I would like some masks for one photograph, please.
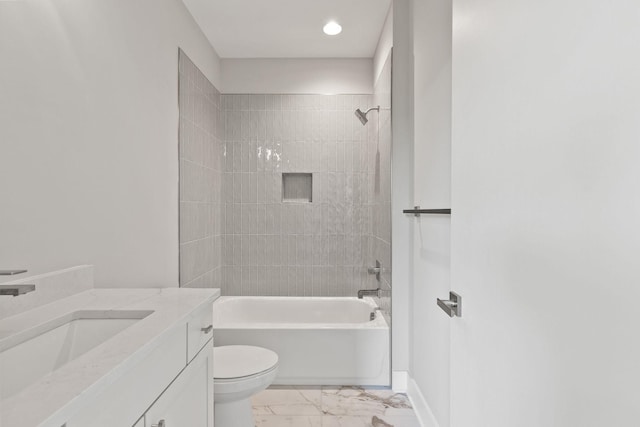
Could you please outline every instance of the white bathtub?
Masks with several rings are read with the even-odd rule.
[[[358,299],[346,297],[220,297],[213,306],[214,345],[246,344],[265,347],[279,354],[279,369],[275,384],[290,385],[353,385],[390,386],[390,347],[389,326],[380,312],[375,312],[375,320],[369,319],[376,306],[371,298]]]

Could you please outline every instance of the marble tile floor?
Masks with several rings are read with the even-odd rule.
[[[396,393],[386,388],[370,388],[325,386],[321,387],[303,386],[273,386],[254,396],[252,400],[253,412],[256,427],[420,427],[419,422],[406,395]]]

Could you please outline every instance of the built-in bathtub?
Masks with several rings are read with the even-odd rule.
[[[261,346],[275,351],[279,356],[279,371],[274,384],[289,385],[351,385],[390,386],[390,347],[389,326],[371,298],[360,299],[345,297],[220,297],[213,305],[214,346],[241,344]]]

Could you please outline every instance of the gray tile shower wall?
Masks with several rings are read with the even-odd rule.
[[[355,296],[357,291],[370,281],[365,266],[372,263],[367,255],[377,253],[374,226],[381,227],[382,223],[372,207],[377,203],[375,185],[377,142],[377,120],[363,127],[353,114],[356,108],[369,108],[373,102],[372,95],[221,95],[225,121],[225,150],[222,186],[222,294],[227,295],[341,296]],[[282,201],[282,176],[284,172],[312,174],[312,202]]]
[[[220,106],[221,94],[206,78],[181,49],[179,55],[179,116],[180,202],[180,285],[184,287],[220,287],[222,276],[222,237],[222,175],[224,163],[224,115]]]

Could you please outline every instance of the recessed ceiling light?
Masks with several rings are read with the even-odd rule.
[[[341,25],[334,21],[329,21],[323,28],[324,33],[332,36],[341,33],[342,29]]]

